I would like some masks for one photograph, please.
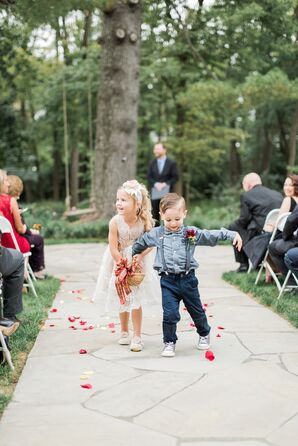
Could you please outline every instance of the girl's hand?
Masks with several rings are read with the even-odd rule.
[[[141,264],[143,259],[143,256],[141,254],[137,254],[133,256],[133,259],[136,263]]]
[[[236,247],[238,251],[240,251],[242,247],[242,240],[241,236],[237,233],[233,240],[233,246],[235,246]]]

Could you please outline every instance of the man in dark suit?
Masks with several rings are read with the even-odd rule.
[[[250,240],[257,235],[261,234],[267,214],[273,209],[280,208],[283,198],[280,193],[263,186],[260,176],[257,174],[252,172],[245,176],[242,183],[244,191],[245,191],[241,198],[240,207],[240,217],[229,226],[229,229],[238,232],[242,238],[243,242],[243,246],[240,252],[234,249],[235,259],[240,265],[237,272],[246,272],[248,269],[248,258],[243,249],[248,242]]]
[[[169,159],[166,155],[166,149],[162,143],[159,143],[154,146],[153,154],[154,152],[155,159],[150,163],[148,171],[148,181],[151,187],[152,215],[159,225],[160,220],[159,209],[159,204],[162,197],[167,193],[172,192],[175,184],[179,179],[176,162]]]
[[[271,260],[280,272],[285,275],[287,274],[288,268],[292,270],[293,269],[292,265],[296,266],[296,271],[298,267],[298,254],[297,250],[298,244],[298,236],[294,234],[298,227],[298,208],[297,204],[291,215],[289,215],[286,221],[282,234],[282,238],[273,241],[269,246],[269,252]]]

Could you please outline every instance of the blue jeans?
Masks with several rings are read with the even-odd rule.
[[[205,313],[202,306],[198,289],[198,281],[193,270],[186,275],[173,274],[162,275],[160,283],[161,283],[163,314],[163,336],[164,342],[172,342],[176,343],[177,339],[176,330],[176,326],[180,319],[179,306],[181,300],[182,300],[196,327],[198,334],[202,336],[206,336],[209,334],[210,330]]]
[[[292,248],[285,254],[284,261],[289,270],[293,272],[298,279],[298,248]]]

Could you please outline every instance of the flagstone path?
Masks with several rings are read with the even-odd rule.
[[[131,353],[127,346],[118,346],[119,326],[117,318],[107,319],[104,315],[102,301],[90,302],[104,245],[88,244],[46,246],[46,259],[49,273],[65,279],[53,303],[58,312],[51,312],[29,356],[13,397],[0,422],[0,446],[96,446],[225,446],[296,446],[298,442],[298,331],[287,322],[221,279],[221,272],[236,268],[230,246],[202,247],[197,251],[200,264],[199,277],[201,294],[212,329],[212,351],[215,356],[214,361],[207,361],[204,352],[196,350],[197,336],[190,322],[187,312],[181,308],[176,358],[161,358],[161,310],[159,304],[144,309],[143,338],[146,346],[141,353]],[[81,384],[92,384],[92,389],[81,388]],[[68,316],[81,317],[69,323]],[[88,354],[79,354],[79,349],[86,349]]]

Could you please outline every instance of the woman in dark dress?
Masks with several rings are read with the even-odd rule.
[[[251,241],[247,243],[244,249],[246,254],[252,263],[254,269],[260,264],[263,259],[269,244],[270,236],[274,229],[274,225],[269,224],[264,227],[264,232],[258,236],[254,237]],[[285,180],[283,188],[284,193],[285,197],[281,205],[279,212],[278,217],[283,214],[288,212],[292,212],[295,207],[298,203],[298,175],[292,174],[288,174]],[[269,282],[271,281],[271,277],[268,271],[266,274],[266,281]],[[282,234],[278,230],[276,237],[277,239]]]

